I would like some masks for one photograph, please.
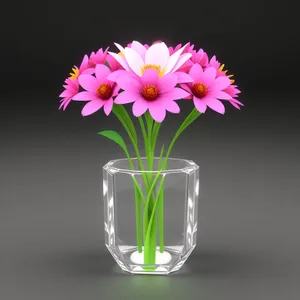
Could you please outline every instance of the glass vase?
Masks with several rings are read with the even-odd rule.
[[[179,270],[187,259],[196,245],[197,231],[197,212],[199,189],[199,168],[193,161],[182,159],[169,158],[167,167],[161,171],[161,162],[159,158],[154,158],[153,165],[150,172],[147,168],[147,158],[135,158],[130,162],[126,159],[111,160],[103,168],[104,223],[105,231],[105,243],[109,251],[122,270],[136,274],[167,274]]]

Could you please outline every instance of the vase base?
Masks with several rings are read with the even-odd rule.
[[[160,251],[156,251],[156,264],[161,265],[170,263],[170,262],[172,259],[172,257],[170,253],[166,251],[165,250],[162,254]],[[131,254],[130,259],[133,263],[140,265],[144,264],[144,251],[140,252],[136,251]]]

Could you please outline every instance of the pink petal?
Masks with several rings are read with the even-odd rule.
[[[141,116],[142,115],[147,111],[148,107],[146,101],[139,101],[141,100],[134,102],[133,106],[132,107],[132,111],[134,116],[137,117]]]
[[[169,57],[169,52],[168,48],[165,43],[161,42],[163,43],[158,43],[150,46],[145,55],[145,64],[152,64],[160,66],[162,70],[166,65],[167,65]]]
[[[112,97],[117,96],[119,92],[120,88],[117,84],[114,84],[113,88]]]
[[[85,91],[81,92],[74,96],[73,99],[75,101],[84,101],[99,100],[99,98],[96,94],[91,92],[90,92]]]
[[[230,84],[230,79],[228,77],[224,76],[219,76],[221,77],[216,78],[213,83],[212,86],[213,89],[216,89],[223,90],[229,86]]]
[[[231,105],[232,105],[236,108],[240,110],[240,106],[234,102],[233,101],[229,101]]]
[[[99,83],[97,79],[93,76],[92,75],[84,74],[85,75],[80,75],[78,78],[79,84],[86,90],[90,92],[94,92],[95,93],[99,87]]]
[[[155,121],[160,123],[161,122],[163,121],[166,115],[166,111],[165,108],[162,107],[158,105],[154,105],[149,108],[149,111],[152,117]]]
[[[104,105],[104,101],[98,99],[98,100],[91,101],[86,104],[83,108],[81,112],[83,116],[87,116],[92,114],[99,110]]]
[[[87,55],[85,55],[81,63],[79,70],[82,71],[87,68],[88,63],[89,59]]]
[[[170,101],[165,105],[165,109],[170,112],[173,113],[178,113],[180,112],[180,108],[178,104],[174,101]]]
[[[189,72],[189,75],[193,78],[195,82],[198,82],[202,80],[203,76],[203,71],[202,67],[198,64],[194,64],[191,68]]]
[[[113,106],[113,99],[111,98],[107,100],[105,100],[104,109],[104,111],[107,116],[111,113]]]
[[[98,82],[103,83],[107,82],[107,78],[110,73],[111,73],[110,69],[107,66],[99,64],[97,66],[96,64],[95,73],[96,77],[98,81]]]
[[[180,83],[180,87],[189,92],[192,93],[190,86],[187,84],[183,84],[185,83],[181,84]]]
[[[141,71],[144,64],[144,61],[136,51],[130,48],[125,48],[124,53],[126,60],[129,66],[132,70],[134,72],[138,75],[140,76],[141,75]]]
[[[184,53],[186,54],[181,55],[178,61],[175,65],[171,71],[171,72],[175,72],[177,70],[187,61],[191,58],[192,54],[188,53]]]
[[[225,108],[222,102],[214,98],[207,98],[209,99],[205,99],[206,105],[215,111],[221,114],[224,114],[225,112]]]
[[[161,95],[160,98],[161,99],[165,101],[166,100],[174,100],[183,99],[189,96],[191,94],[186,91],[180,88],[174,88],[172,90]]]
[[[177,83],[192,83],[194,81],[192,77],[187,74],[183,72],[177,72],[173,73],[177,76]]]
[[[150,68],[150,69],[145,70],[145,71],[142,76],[141,79],[143,85],[147,85],[149,84],[156,85],[158,81],[159,78],[158,73],[156,70]],[[142,89],[138,90],[141,91],[141,90]]]
[[[216,69],[212,67],[208,67],[207,70],[206,68],[202,77],[201,82],[202,83],[206,86],[208,87],[213,84],[216,77],[217,73]]]
[[[205,112],[207,108],[207,107],[204,101],[194,96],[193,100],[195,107],[199,112],[204,113],[205,113]]]
[[[93,68],[89,68],[84,70],[79,74],[90,74],[90,75],[95,73],[95,69]]]
[[[128,71],[122,70],[119,70],[115,71],[111,73],[107,76],[107,79],[110,81],[117,82],[118,78],[121,76],[128,75]]]
[[[134,93],[126,92],[128,91],[122,91],[115,99],[115,103],[118,104],[125,104],[135,102],[138,98],[138,94]]]
[[[170,91],[175,87],[178,82],[178,78],[175,74],[171,73],[168,73],[159,79],[158,84],[159,93],[162,94]]]
[[[137,80],[137,78],[129,73],[128,74],[124,76],[120,76],[117,81],[117,83],[121,89],[131,93],[141,93],[143,87],[141,81]]]
[[[229,100],[233,98],[232,97],[223,91],[215,91],[217,92],[213,92],[212,95],[216,98],[225,100]]]
[[[68,97],[72,95],[71,91],[67,90],[63,91],[59,96],[60,97],[64,97],[62,98]]]

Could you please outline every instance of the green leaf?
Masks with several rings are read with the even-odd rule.
[[[119,145],[125,152],[127,155],[128,151],[126,145],[123,139],[120,135],[120,134],[115,131],[111,130],[105,130],[97,133],[113,141]]]

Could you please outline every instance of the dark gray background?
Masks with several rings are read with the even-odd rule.
[[[293,2],[239,1],[190,3],[183,14],[183,4],[166,8],[152,2],[147,4],[149,9],[130,3],[115,4],[116,10],[111,11],[110,4],[97,1],[52,1],[4,2],[1,11],[1,100],[0,163],[0,300],[97,299],[128,299],[140,297],[144,299],[181,299],[187,297],[198,299],[254,299],[291,300],[300,298],[299,179],[299,95],[298,89],[299,41],[299,27]],[[117,41],[124,44],[135,38],[149,43],[160,38],[172,44],[192,40],[196,45],[219,57],[234,74],[243,92],[240,99],[246,105],[240,112],[228,106],[224,117],[210,111],[198,119],[178,141],[172,156],[191,159],[200,165],[201,194],[199,208],[198,245],[182,270],[169,276],[132,276],[121,272],[104,246],[103,214],[101,168],[108,160],[124,156],[119,148],[96,134],[101,129],[115,129],[123,132],[114,116],[107,118],[101,113],[83,119],[80,114],[81,104],[75,103],[64,112],[57,110],[62,82],[73,64],[78,64],[82,54]],[[170,141],[175,128],[192,107],[186,105],[181,116],[169,116],[162,128],[159,143]],[[132,8],[138,9],[139,13],[133,13]]]

